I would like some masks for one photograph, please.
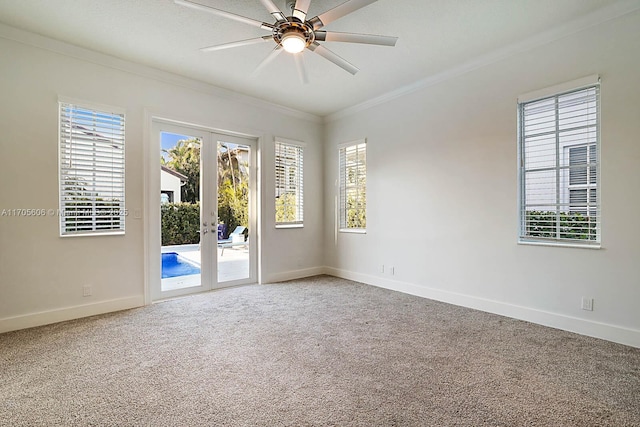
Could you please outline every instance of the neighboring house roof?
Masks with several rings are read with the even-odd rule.
[[[161,170],[179,178],[180,178],[181,182],[186,182],[188,181],[188,177],[167,167],[163,165],[161,165]]]

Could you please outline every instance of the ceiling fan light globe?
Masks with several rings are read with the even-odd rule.
[[[302,35],[295,33],[290,34],[286,34],[282,37],[281,44],[285,51],[293,54],[302,52],[306,46],[306,41]]]

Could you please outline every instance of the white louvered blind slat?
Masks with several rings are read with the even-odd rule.
[[[362,230],[366,229],[366,141],[359,141],[352,144],[339,147],[339,228],[343,230]]]
[[[600,150],[599,125],[599,83],[588,87],[519,104],[520,182],[520,240],[525,241],[539,241],[566,242],[580,244],[599,244],[600,240],[599,167],[598,155]]]
[[[100,233],[124,233],[125,221],[125,159],[124,155],[125,127],[124,114],[99,111],[69,103],[60,102],[60,145],[59,149],[60,217],[61,235],[80,235]]]
[[[283,226],[302,225],[304,217],[304,191],[303,187],[304,163],[303,159],[304,155],[304,148],[298,145],[277,141],[275,145],[275,169],[276,173],[275,188],[276,218],[276,226]]]

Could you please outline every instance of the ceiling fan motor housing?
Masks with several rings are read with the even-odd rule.
[[[353,12],[377,1],[378,0],[347,0],[341,4],[316,16],[309,18],[310,3],[314,0],[280,0],[286,5],[285,12],[275,4],[273,0],[259,0],[276,21],[274,24],[261,21],[209,6],[204,5],[192,0],[172,0],[177,4],[237,21],[268,31],[270,35],[202,48],[201,51],[214,51],[272,41],[277,45],[256,69],[258,70],[271,61],[283,50],[294,55],[301,53],[306,49],[326,59],[352,74],[357,74],[358,68],[319,43],[327,41],[334,42],[361,43],[374,45],[395,46],[398,37],[326,31],[320,31],[324,26]],[[299,70],[304,70],[303,56],[299,55],[295,59]]]
[[[286,20],[277,22],[273,30],[273,37],[275,42],[281,45],[284,37],[294,34],[305,40],[305,46],[308,46],[315,41],[315,34],[312,27],[307,24],[302,22],[296,18],[289,16]]]

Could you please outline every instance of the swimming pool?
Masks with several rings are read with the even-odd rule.
[[[191,263],[177,253],[175,252],[169,252],[167,253],[162,253],[162,279],[167,278],[190,275],[200,274],[201,271],[199,267]]]

